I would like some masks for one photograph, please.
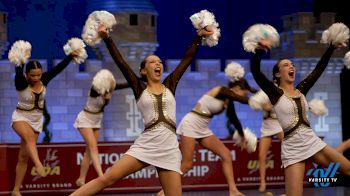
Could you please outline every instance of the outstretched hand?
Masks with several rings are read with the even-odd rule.
[[[72,50],[71,55],[74,57],[72,58],[77,57],[78,57],[82,49],[77,49],[73,51]]]
[[[267,40],[263,39],[258,42],[258,43],[261,48],[264,49],[270,50],[271,48],[271,43]]]
[[[98,28],[98,32],[101,37],[104,38],[109,37],[109,34],[107,29],[104,25],[100,25]]]
[[[205,37],[207,37],[213,34],[214,33],[213,29],[210,25],[203,28],[204,29],[199,30],[197,34],[200,36]]]
[[[241,150],[247,149],[246,148],[247,144],[245,143],[247,143],[244,137],[242,136],[241,135],[241,140],[240,144]]]
[[[270,103],[266,103],[262,105],[263,110],[267,112],[271,111],[273,107],[274,106]]]

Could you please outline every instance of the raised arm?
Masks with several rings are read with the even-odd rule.
[[[175,95],[175,91],[178,83],[180,79],[181,78],[193,59],[197,51],[203,37],[207,37],[213,34],[214,33],[213,29],[209,26],[206,27],[197,32],[197,35],[192,42],[192,43],[187,51],[184,56],[180,63],[172,73],[164,80],[163,84],[171,90],[174,95]]]
[[[128,83],[123,83],[119,84],[117,83],[114,90],[123,89],[131,87],[130,86]]]
[[[219,93],[214,97],[221,100],[225,100],[229,99],[231,103],[231,101],[237,101],[243,104],[248,104],[249,97],[243,96],[238,95],[228,88],[223,86],[222,86],[219,91]]]
[[[260,49],[257,49],[255,54],[251,60],[251,71],[254,78],[257,83],[264,92],[268,95],[269,99],[272,104],[273,105],[277,103],[278,99],[282,96],[283,92],[282,90],[277,87],[261,72],[260,68],[262,56],[264,50]]]
[[[314,70],[303,80],[298,84],[296,88],[300,90],[299,91],[305,95],[306,95],[311,88],[313,86],[324,71],[325,70],[330,59],[336,47],[332,45],[330,45],[317,64]]]
[[[114,61],[123,74],[133,91],[136,99],[138,99],[141,95],[142,91],[146,88],[146,86],[137,76],[123,58],[118,49],[110,36],[105,36],[104,39],[103,39]]]
[[[73,58],[73,54],[69,55],[62,61],[57,65],[49,71],[42,74],[41,80],[44,85],[47,86],[50,81],[66,68]]]
[[[16,66],[15,84],[16,90],[19,91],[23,90],[28,87],[28,83],[23,73],[23,69],[24,65],[21,66]]]
[[[234,126],[237,130],[239,134],[243,137],[244,137],[244,133],[242,127],[242,126],[239,119],[238,119],[235,109],[233,101],[229,101],[226,111],[226,114],[231,124],[235,125]]]
[[[198,47],[202,39],[202,37],[198,35],[193,39],[192,43],[187,51],[184,56],[180,63],[172,73],[164,80],[163,84],[171,90],[174,95],[175,95],[175,91],[178,83],[180,79],[189,66],[195,55],[198,49]]]

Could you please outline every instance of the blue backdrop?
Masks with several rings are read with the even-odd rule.
[[[185,50],[195,33],[195,31],[188,19],[190,15],[203,9],[207,9],[215,14],[222,30],[222,36],[218,46],[212,49],[202,48],[197,57],[204,59],[230,59],[247,58],[248,54],[243,51],[241,41],[241,37],[244,31],[251,25],[255,23],[268,23],[274,26],[281,32],[282,26],[281,16],[297,12],[312,11],[312,0],[268,0],[264,1],[254,0],[243,1],[225,0],[177,0],[173,1],[155,0],[151,0],[158,14],[157,26],[157,30],[158,41],[160,46],[155,53],[164,59],[173,58],[171,59],[181,58]],[[74,36],[80,36],[83,25],[88,14],[87,7],[89,0],[1,0],[1,7],[5,8],[8,13],[8,37],[10,44],[19,39],[24,39],[30,41],[33,46],[32,57],[36,58],[49,59],[60,58],[64,56],[62,47],[68,39]],[[90,52],[90,59],[94,57]],[[107,1],[101,0],[101,4]]]

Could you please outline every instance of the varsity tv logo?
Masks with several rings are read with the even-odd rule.
[[[308,178],[308,182],[314,183],[314,186],[317,187],[328,187],[332,181],[332,183],[333,183],[337,182],[337,178],[334,178],[335,173],[336,173],[340,166],[340,163],[335,163],[331,162],[328,168],[318,168],[317,164],[313,163],[314,167],[307,172],[306,176],[311,176]]]

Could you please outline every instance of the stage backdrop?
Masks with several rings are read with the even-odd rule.
[[[29,163],[27,173],[23,182],[22,193],[34,195],[66,195],[76,189],[75,181],[79,175],[80,164],[82,159],[85,148],[84,144],[78,143],[67,144],[61,143],[56,144],[44,145],[38,145],[39,154],[42,161],[46,167],[47,177],[44,178],[37,176],[35,171],[31,162]],[[221,163],[219,157],[209,151],[196,145],[193,168],[183,177],[183,190],[198,190],[227,189],[227,185],[224,177],[221,171]],[[233,141],[224,141],[225,145],[230,149],[232,157],[232,164],[234,171],[235,180],[239,189],[249,188],[253,188],[257,189],[259,183],[258,162],[258,152],[250,154],[233,145]],[[114,193],[127,192],[155,192],[159,190],[160,186],[157,173],[154,167],[150,166],[142,170],[130,175],[124,179],[105,189],[104,192]],[[0,185],[0,195],[7,195],[13,187],[18,150],[18,145],[0,145],[0,175],[2,179]],[[267,186],[284,187],[284,177],[280,159],[280,142],[274,141],[267,157]],[[104,171],[108,170],[112,165],[122,157],[132,143],[101,143],[99,147],[101,163]],[[91,165],[87,180],[88,181],[96,177],[96,173]],[[306,171],[312,165],[308,163]]]

